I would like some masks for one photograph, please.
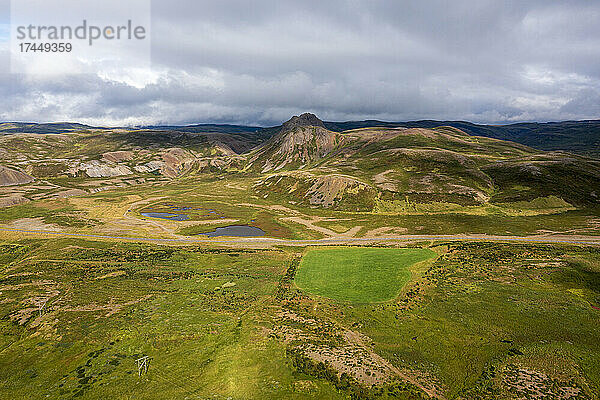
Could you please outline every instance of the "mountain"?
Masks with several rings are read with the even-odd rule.
[[[264,172],[303,168],[325,157],[344,142],[344,136],[326,129],[322,121],[313,114],[306,113],[299,116],[295,116],[283,124],[276,134],[263,146],[250,155],[247,168]]]
[[[291,118],[280,126],[268,128],[203,126],[132,129],[119,128],[83,129],[78,125],[61,125],[55,129],[67,129],[66,134],[38,135],[11,133],[0,135],[0,165],[4,166],[4,181],[17,184],[40,178],[56,186],[56,190],[78,188],[86,189],[89,180],[107,178],[155,180],[221,178],[233,177],[250,180],[253,194],[282,203],[337,209],[345,211],[392,212],[420,207],[438,208],[469,207],[537,207],[542,204],[551,209],[595,208],[600,206],[600,160],[558,151],[546,152],[519,143],[490,137],[496,128],[459,122],[463,129],[451,126],[436,126],[441,122],[429,121],[406,123],[409,127],[375,121],[335,123],[324,122],[313,114],[306,113]],[[30,129],[26,123],[20,128],[5,123],[4,129]],[[32,124],[37,129],[48,124]],[[218,132],[221,128],[238,132]],[[483,136],[473,135],[479,128]]]

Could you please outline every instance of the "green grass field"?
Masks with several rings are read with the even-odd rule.
[[[556,399],[564,389],[577,394],[569,399],[599,399],[600,389],[600,329],[597,322],[600,305],[600,250],[590,247],[484,243],[436,243],[432,249],[414,249],[341,247],[310,250],[301,262],[301,248],[263,249],[230,249],[194,246],[168,246],[73,239],[0,241],[0,399],[163,399],[167,398],[212,399],[424,399],[425,395],[388,372],[389,383],[376,374],[386,369],[373,361],[373,353],[427,385],[434,385],[445,399],[473,399],[486,400],[528,398],[523,387],[533,387]],[[330,281],[345,278],[349,269],[369,284],[357,303],[309,295],[295,287],[311,265],[338,271]],[[143,355],[151,358],[148,372],[139,377],[135,360]],[[347,377],[337,376],[334,369],[346,371]],[[362,337],[362,345],[347,340]],[[386,297],[394,300],[373,303]],[[346,296],[362,293],[345,291]]]
[[[365,303],[391,300],[397,296],[402,288],[411,279],[411,273],[409,269],[413,264],[435,257],[436,253],[427,249],[360,248],[345,248],[314,249],[307,252],[303,258],[295,280],[297,286],[310,293],[337,300]]]

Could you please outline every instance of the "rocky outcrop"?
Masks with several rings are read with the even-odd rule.
[[[303,204],[328,208],[342,205],[355,209],[370,210],[378,191],[371,186],[349,176],[333,174],[316,176],[306,172],[285,172],[278,174],[272,175],[263,180],[258,180],[252,188],[265,199],[272,194],[286,198],[294,204]]]
[[[85,163],[79,163],[70,169],[68,173],[72,175],[76,175],[79,171],[83,171],[88,177],[93,178],[115,177],[120,176],[131,175],[132,171],[126,166],[122,165],[111,165],[97,160],[93,160]]]
[[[133,159],[134,155],[134,153],[130,151],[117,151],[113,152],[108,152],[103,154],[103,159],[109,162],[116,163],[124,161],[129,161]]]
[[[137,172],[142,173],[151,173],[157,171],[159,171],[164,167],[165,163],[161,161],[151,161],[149,162],[144,164],[136,165],[134,168]]]
[[[318,205],[326,207],[331,207],[337,202],[341,201],[345,195],[357,195],[361,192],[370,189],[369,186],[355,179],[349,177],[336,175],[326,175],[324,176],[320,176],[314,179],[312,184],[305,196],[309,199],[309,203],[313,205]]]
[[[0,165],[0,186],[8,186],[25,184],[30,183],[34,181],[33,177],[27,174],[17,170],[11,169]]]
[[[289,120],[285,122],[282,126],[281,131],[290,131],[296,128],[301,127],[313,126],[318,127],[325,129],[325,126],[322,120],[319,119],[316,115],[309,113],[305,113],[298,116],[294,116]]]

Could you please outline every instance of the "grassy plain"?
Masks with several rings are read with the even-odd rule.
[[[410,267],[414,264],[436,256],[435,252],[427,249],[397,249],[385,248],[344,247],[340,248],[314,249],[307,251],[301,262],[294,282],[306,292],[337,300],[365,303],[385,301],[395,298],[403,287],[411,278]]]
[[[285,346],[262,335],[257,322],[276,289],[289,255],[279,251],[269,251],[181,248],[73,240],[25,241],[0,246],[2,303],[0,307],[0,398],[81,398],[85,399],[174,398],[303,398],[293,390],[294,372],[285,357]],[[339,398],[329,383],[316,380],[309,385],[316,398]],[[139,377],[134,359],[146,355],[151,357],[148,373]],[[38,311],[45,302],[44,313]]]
[[[535,398],[523,391],[523,385],[545,391],[556,398],[598,399],[600,394],[600,329],[596,323],[600,306],[600,250],[591,247],[477,243],[436,243],[430,249],[336,248],[319,250],[347,255],[353,252],[370,259],[413,262],[438,254],[435,260],[413,264],[409,280],[394,300],[349,302],[314,296],[294,286],[294,279],[302,280],[301,248],[260,250],[226,249],[213,247],[147,245],[73,239],[3,241],[0,247],[0,398],[162,399],[166,398],[215,399],[341,398],[418,399],[427,397],[422,387],[447,399],[498,399]],[[139,377],[134,359],[150,356],[149,372]],[[383,280],[376,294],[387,290]],[[576,395],[561,398],[565,390]],[[406,380],[413,379],[422,389]]]

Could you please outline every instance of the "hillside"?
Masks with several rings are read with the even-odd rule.
[[[600,157],[600,120],[552,122],[546,123],[518,123],[506,125],[484,125],[461,121],[439,121],[429,120],[402,122],[388,122],[372,120],[364,121],[332,122],[324,122],[327,128],[333,131],[340,132],[352,129],[375,127],[399,127],[432,129],[442,126],[450,126],[461,130],[473,136],[481,136],[517,142],[537,149],[549,151],[562,150],[595,157]]]
[[[416,128],[372,128],[354,129],[337,134],[327,130],[318,124],[282,131],[258,150],[250,160],[252,166],[258,162],[263,172],[278,172],[259,181],[254,188],[263,196],[281,196],[284,201],[308,205],[349,210],[372,210],[378,208],[390,211],[408,208],[410,204],[428,204],[444,208],[453,204],[463,206],[499,205],[514,202],[528,202],[552,196],[564,200],[564,206],[586,207],[599,205],[600,162],[589,158],[561,153],[546,153],[512,142],[472,136],[456,128],[442,127],[432,129]],[[284,171],[290,165],[303,172]],[[303,146],[312,142],[312,153]]]
[[[8,186],[26,184],[32,182],[34,178],[20,171],[0,166],[0,186]]]
[[[0,135],[0,160],[8,166],[15,165],[40,178],[49,178],[65,175],[77,176],[79,170],[85,170],[87,165],[92,164],[107,171],[96,176],[86,174],[90,177],[129,175],[136,175],[136,171],[142,174],[157,171],[161,174],[172,177],[180,175],[185,169],[184,164],[193,164],[197,167],[205,163],[216,162],[220,156],[232,156],[248,150],[258,144],[243,136],[218,133],[189,133],[173,131],[134,130],[112,129],[97,131],[87,131],[75,133],[44,135],[19,133]],[[180,169],[180,173],[172,172]]]
[[[598,158],[600,154],[600,120],[550,122],[544,123],[518,123],[503,125],[492,125],[478,124],[462,121],[446,121],[428,120],[396,122],[374,120],[337,122],[325,121],[320,125],[330,131],[340,133],[348,130],[377,127],[382,128],[391,128],[398,127],[431,129],[443,126],[453,127],[473,136],[481,136],[516,142],[541,150],[550,151],[562,150]],[[251,145],[242,150],[247,150],[253,146],[260,145],[280,131],[282,126],[264,128],[253,126],[221,124],[171,125],[152,125],[134,129],[128,128],[103,128],[74,123],[47,123],[43,124],[14,122],[0,123],[0,134],[30,133],[43,134],[75,133],[85,131],[109,131],[115,129],[130,130],[139,130],[149,132],[174,132],[192,134],[220,134],[234,137]]]

